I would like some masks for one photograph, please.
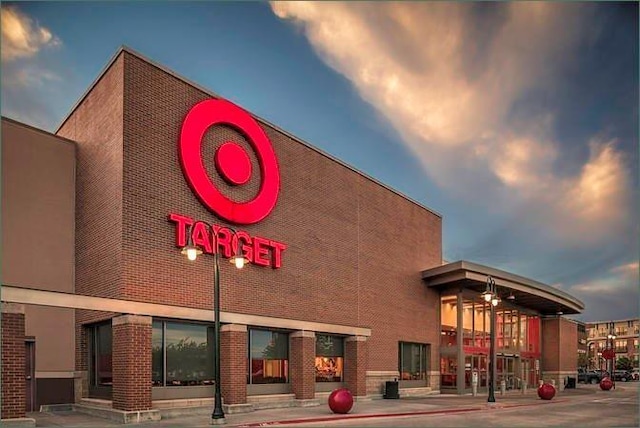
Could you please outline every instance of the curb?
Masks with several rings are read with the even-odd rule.
[[[475,412],[487,410],[497,410],[545,405],[569,401],[566,399],[560,399],[562,400],[544,401],[533,403],[521,404],[493,405],[489,405],[461,408],[434,410],[415,412],[385,413],[355,415],[331,416],[285,420],[251,423],[235,425],[239,428],[247,428],[262,427],[276,425],[284,425],[325,422],[347,420],[382,418],[405,417],[427,415],[443,415],[465,413]]]

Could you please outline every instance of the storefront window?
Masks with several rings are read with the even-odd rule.
[[[288,347],[289,337],[287,333],[265,330],[258,330],[250,329],[249,352],[249,357],[250,361],[249,366],[250,371],[249,382],[252,384],[261,384],[288,383]]]
[[[154,386],[185,386],[214,385],[213,362],[214,333],[213,328],[205,325],[157,321],[153,323],[152,336],[152,381]]]
[[[344,349],[344,342],[343,338],[339,336],[323,335],[320,334],[316,336],[316,353],[315,364],[316,382],[343,382]]]
[[[457,309],[456,296],[443,296],[441,299],[441,350],[443,351],[449,348],[455,349],[457,344]]]
[[[425,380],[426,378],[428,354],[429,349],[428,345],[415,343],[399,342],[399,362],[400,380]]]
[[[444,387],[455,388],[457,379],[457,357],[446,357],[442,356],[440,360],[441,386]]]
[[[91,355],[90,359],[91,381],[92,386],[112,386],[112,326],[110,320],[109,323],[101,324],[89,327],[90,349]]]

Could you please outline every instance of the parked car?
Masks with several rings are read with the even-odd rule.
[[[620,370],[615,370],[613,376],[613,380],[616,381],[620,381],[625,382],[633,380],[633,376],[630,371]]]
[[[583,383],[596,384],[600,382],[603,376],[600,372],[594,370],[590,371],[586,371],[585,369],[578,369],[578,382]]]

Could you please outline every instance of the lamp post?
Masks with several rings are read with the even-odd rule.
[[[609,348],[612,356],[611,361],[607,368],[610,369],[610,375],[613,385],[614,390],[615,388],[615,377],[614,373],[615,369],[615,357],[614,340],[616,339],[616,335],[613,332],[613,323],[611,323],[610,328],[610,333],[608,334]]]
[[[214,373],[215,381],[214,404],[214,409],[211,416],[213,424],[222,424],[226,421],[222,405],[220,374],[220,274],[218,250],[218,232],[206,223],[201,221],[196,221],[187,232],[188,234],[187,245],[181,249],[181,254],[186,255],[190,261],[195,261],[198,255],[203,254],[202,250],[193,244],[192,233],[196,225],[201,224],[213,234],[214,278],[214,342],[215,346],[214,353]],[[238,242],[235,254],[230,260],[238,269],[243,268],[245,263],[250,262],[244,258],[239,240]],[[235,236],[237,232],[233,228],[228,228]]]
[[[497,294],[495,281],[490,275],[487,278],[486,290],[482,294],[485,302],[490,303],[490,350],[489,373],[489,383],[488,402],[495,402],[495,385],[494,387],[495,380],[496,358],[495,342],[496,338],[495,329],[496,329],[495,314],[495,308],[501,300]]]

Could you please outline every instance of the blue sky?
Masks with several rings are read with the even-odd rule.
[[[600,320],[638,316],[638,3],[368,3],[138,2],[132,3],[2,2],[2,114],[52,132],[116,51],[124,44],[277,125],[444,215],[444,257],[450,261],[465,259],[504,269],[557,287],[581,299],[588,307],[581,319]]]

